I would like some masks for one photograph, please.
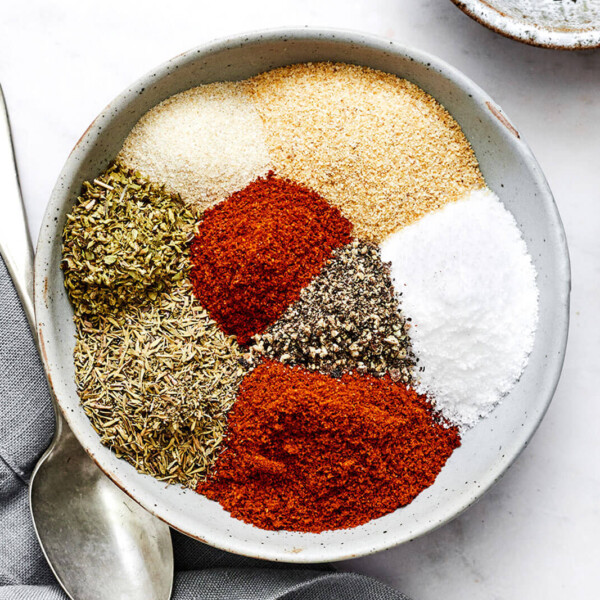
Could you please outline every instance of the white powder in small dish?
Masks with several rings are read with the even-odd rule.
[[[166,186],[169,191],[179,193],[185,202],[204,209],[226,198],[270,170],[270,161],[262,121],[252,102],[246,94],[246,84],[242,82],[220,82],[197,87],[170,97],[144,115],[129,134],[118,157],[123,164]]]
[[[492,191],[484,189],[475,191],[393,234],[382,244],[382,259],[391,262],[391,272],[397,291],[402,294],[402,310],[412,321],[411,338],[421,372],[417,372],[418,391],[429,395],[442,415],[465,430],[489,413],[520,377],[532,349],[538,316],[538,294],[535,269],[515,220]]]

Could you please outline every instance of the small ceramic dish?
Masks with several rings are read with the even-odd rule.
[[[347,32],[303,29],[248,34],[193,49],[165,63],[134,83],[102,111],[78,142],[64,166],[50,200],[39,237],[35,268],[35,305],[44,365],[64,415],[81,444],[112,480],[149,511],[182,532],[227,551],[275,561],[308,562],[341,560],[375,552],[411,540],[445,523],[474,503],[504,472],[529,441],[549,405],[561,371],[568,329],[570,274],[566,240],[558,212],[543,173],[514,126],[489,96],[453,67],[425,53],[384,40]],[[64,289],[61,271],[61,235],[64,223],[84,180],[95,178],[114,159],[131,128],[146,111],[171,95],[208,82],[243,79],[278,66],[307,61],[337,61],[357,63],[405,77],[431,94],[454,116],[472,144],[489,187],[496,192],[518,221],[537,270],[540,295],[540,318],[533,351],[522,378],[492,415],[469,431],[434,483],[406,507],[357,528],[315,534],[262,530],[231,517],[221,506],[191,491],[140,474],[102,445],[80,405],[74,379],[72,309]]]
[[[595,48],[600,46],[600,0],[583,1],[571,0],[452,0],[462,11],[487,27],[505,36],[528,44],[550,48],[571,50]]]

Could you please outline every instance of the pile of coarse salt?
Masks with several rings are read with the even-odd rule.
[[[180,194],[184,201],[202,210],[226,198],[270,170],[270,160],[262,121],[254,105],[246,93],[246,85],[242,82],[220,82],[193,88],[169,98],[146,113],[129,134],[118,157],[123,164],[166,186],[169,191]]]
[[[465,430],[487,415],[520,377],[532,349],[538,316],[538,293],[535,270],[523,239],[513,217],[489,188],[475,191],[393,234],[382,244],[382,259],[391,262],[392,277],[398,292],[402,294],[402,310],[413,319],[411,334],[415,355],[419,358],[418,391],[429,395],[442,415]]]

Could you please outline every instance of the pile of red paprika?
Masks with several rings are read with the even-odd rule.
[[[317,275],[334,249],[350,242],[351,223],[341,215],[339,209],[330,205],[317,194],[304,187],[269,173],[266,178],[259,178],[223,202],[206,211],[191,249],[192,266],[191,277],[195,293],[201,303],[226,333],[237,336],[238,343],[246,345],[256,333],[261,333],[280,316],[291,303],[298,299],[300,291]]]
[[[199,485],[197,491],[220,502],[233,516],[265,529],[314,532],[358,526],[410,503],[422,490],[431,485],[460,440],[457,429],[437,421],[427,400],[402,384],[394,383],[389,376],[377,378],[370,375],[344,374],[340,379],[275,362],[266,362],[257,367],[243,382],[237,401],[229,415],[227,446],[218,460],[215,473],[208,481]]]

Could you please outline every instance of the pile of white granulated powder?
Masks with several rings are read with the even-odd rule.
[[[166,186],[169,191],[180,194],[184,201],[202,210],[226,198],[269,170],[270,162],[262,120],[248,96],[243,82],[220,82],[194,88],[171,97],[152,109],[141,118],[127,138],[117,158],[125,165]]]
[[[393,234],[382,244],[382,258],[391,262],[392,277],[398,292],[402,294],[402,309],[412,320],[411,336],[415,353],[423,370],[417,373],[419,393],[428,394],[441,414],[464,430],[475,424],[479,418],[485,416],[511,388],[522,373],[533,345],[538,315],[538,294],[535,269],[514,218],[489,188],[475,191]]]

